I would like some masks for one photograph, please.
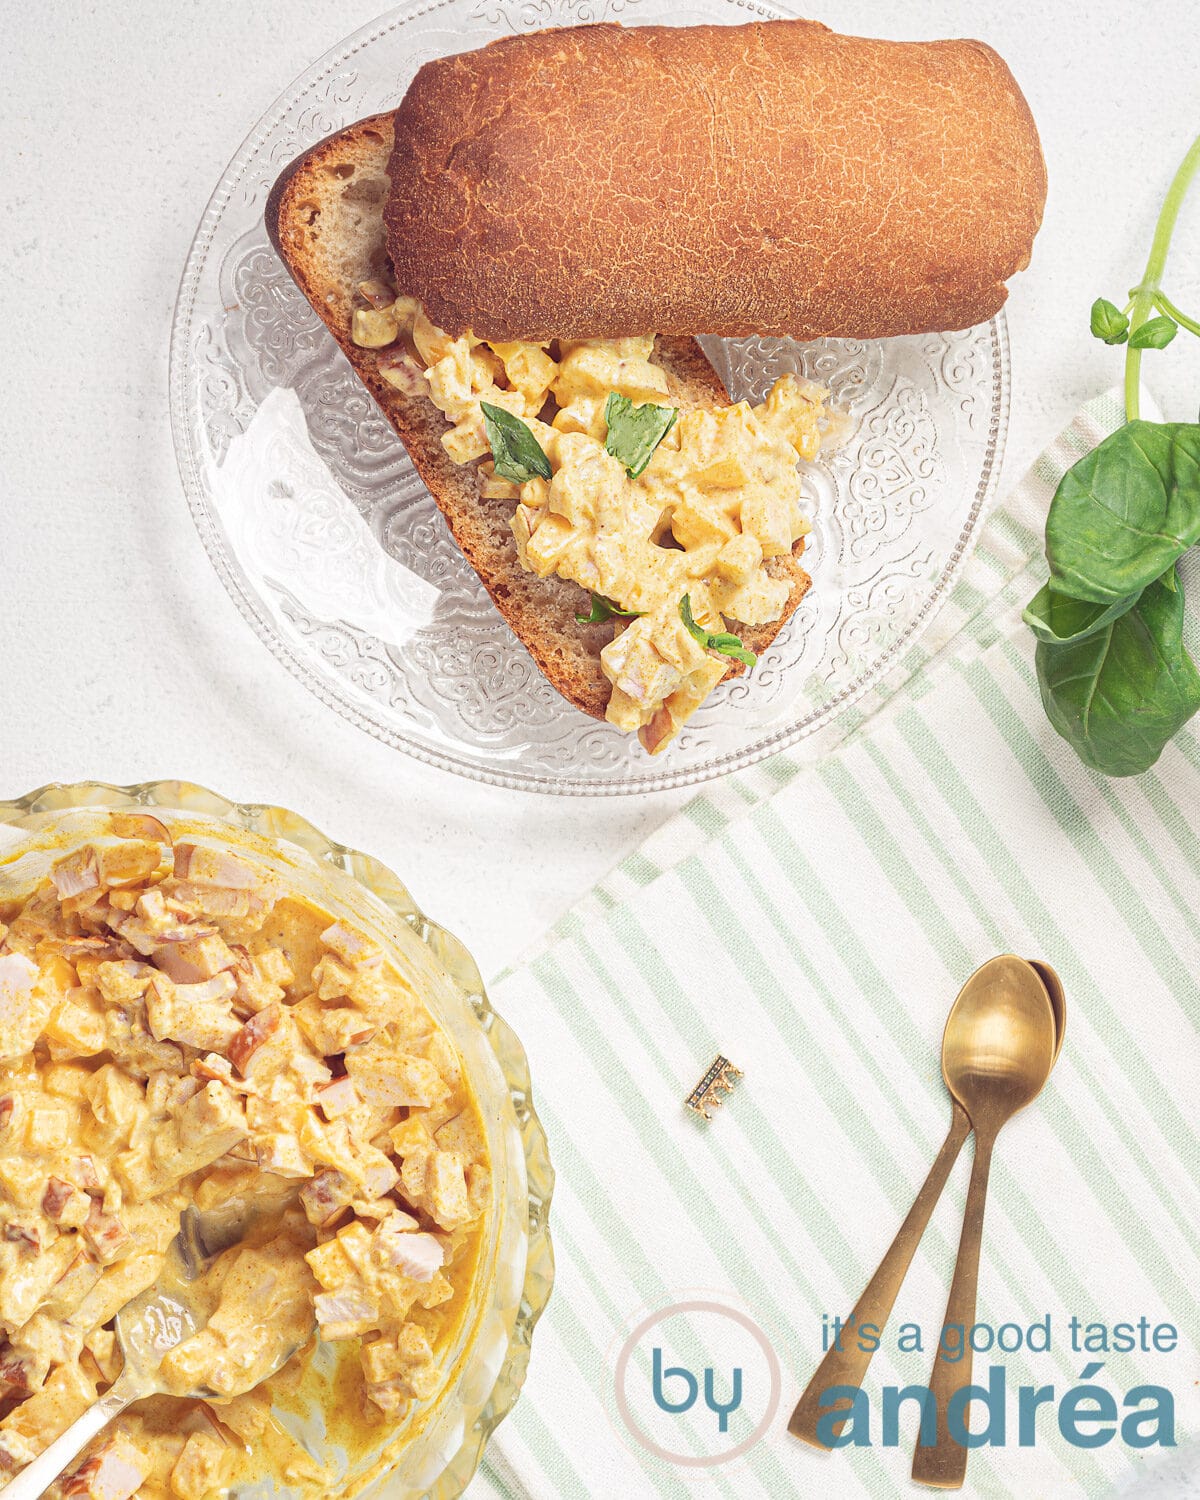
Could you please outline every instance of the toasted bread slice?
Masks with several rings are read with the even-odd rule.
[[[521,566],[509,524],[512,502],[481,498],[475,467],[455,465],[440,443],[448,424],[431,399],[398,390],[379,375],[379,351],[356,347],[350,336],[355,294],[360,281],[390,276],[382,211],[389,187],[387,168],[394,138],[391,114],[369,117],[320,142],[286,168],[273,187],[266,210],[266,229],[281,259],[399,435],[418,472],[443,513],[453,535],[501,613],[552,685],[582,712],[603,719],[611,690],[599,658],[617,628],[611,621],[583,625],[575,617],[590,612],[590,596],[575,584],[555,577],[540,579]],[[654,357],[670,377],[673,402],[681,407],[726,404],[729,397],[698,344],[692,339],[659,337]],[[798,605],[811,581],[797,562],[804,547],[800,539],[791,558],[774,558],[766,565],[773,576],[788,578],[792,588],[782,620],[740,630],[746,646],[757,653],[766,648]],[[745,668],[734,662],[727,676],[739,675]]]

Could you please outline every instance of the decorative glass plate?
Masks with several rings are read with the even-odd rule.
[[[318,696],[360,727],[425,761],[491,783],[549,792],[614,794],[686,785],[739,769],[825,726],[876,683],[931,618],[958,575],[998,475],[1008,408],[1008,354],[1004,317],[970,331],[879,341],[704,340],[706,349],[734,397],[761,398],[775,377],[790,369],[823,382],[855,424],[845,445],[806,469],[805,488],[815,524],[805,559],[814,587],[751,674],[719,688],[665,753],[649,758],[634,738],[581,714],[557,694],[495,610],[387,423],[271,249],[262,223],[267,194],[283,166],[319,139],[370,113],[394,107],[422,62],[534,27],[589,22],[742,22],[786,13],[748,0],[449,0],[413,0],[346,39],[301,76],[264,115],[229,165],[206,208],[183,274],[171,339],[171,409],[178,459],[193,516],[215,568],[246,618],[278,657]]]
[[[50,862],[80,843],[109,835],[108,814],[131,809],[153,809],[169,823],[173,832],[232,845],[328,910],[347,917],[404,958],[407,973],[422,979],[422,997],[459,1049],[477,1094],[493,1168],[493,1204],[487,1216],[472,1304],[445,1360],[447,1372],[441,1391],[351,1461],[327,1436],[320,1404],[304,1415],[289,1409],[288,1426],[316,1459],[342,1473],[336,1493],[368,1500],[457,1500],[473,1477],[491,1432],[513,1406],[525,1378],[533,1329],[549,1298],[555,1272],[548,1223],[554,1179],[545,1135],[534,1109],[527,1060],[520,1041],[488,1001],[478,969],[461,942],[423,915],[398,877],[376,859],[331,841],[302,817],[278,806],[234,803],[190,782],[162,781],[125,787],[93,782],[48,785],[14,801],[0,801],[0,893],[25,892],[47,873]],[[284,1500],[295,1491],[266,1479],[230,1489],[232,1500]]]

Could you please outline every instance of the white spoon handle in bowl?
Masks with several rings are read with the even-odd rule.
[[[93,1437],[133,1401],[145,1393],[134,1381],[126,1382],[119,1378],[113,1386],[67,1428],[53,1443],[0,1490],[1,1500],[38,1500]]]

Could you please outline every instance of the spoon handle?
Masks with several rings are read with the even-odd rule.
[[[844,1326],[840,1350],[836,1344],[827,1352],[792,1413],[788,1429],[793,1436],[820,1448],[831,1446],[816,1434],[822,1410],[851,1409],[848,1398],[841,1398],[832,1405],[823,1401],[826,1392],[833,1386],[860,1387],[874,1352],[860,1348],[857,1330],[870,1323],[880,1334],[888,1319],[901,1284],[953,1165],[971,1128],[967,1113],[957,1101],[953,1101],[952,1123],[944,1143],[902,1226]],[[832,1423],[832,1437],[840,1434],[843,1422]]]
[[[116,1383],[76,1420],[46,1449],[0,1490],[1,1500],[38,1500],[93,1437],[133,1401],[146,1393],[135,1381],[125,1382],[119,1377]]]
[[[949,1431],[947,1419],[949,1405],[953,1397],[971,1383],[973,1359],[969,1333],[975,1322],[981,1242],[991,1157],[996,1133],[976,1131],[976,1148],[955,1270],[942,1327],[957,1326],[963,1330],[963,1346],[960,1357],[948,1359],[944,1341],[941,1337],[929,1384],[936,1421],[935,1441],[929,1446],[923,1446],[925,1415],[914,1456],[911,1478],[920,1484],[949,1489],[962,1487],[970,1449],[956,1441]],[[961,1414],[962,1427],[966,1428],[969,1407],[965,1406]]]

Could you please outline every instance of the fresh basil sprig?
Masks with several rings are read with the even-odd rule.
[[[746,649],[738,636],[726,632],[714,633],[707,632],[697,624],[692,614],[689,595],[685,593],[680,602],[680,616],[685,626],[693,637],[704,647],[735,659],[750,667],[756,666],[757,655]]]
[[[1200,707],[1200,675],[1183,645],[1184,598],[1175,573],[1178,560],[1200,540],[1200,423],[1150,423],[1139,418],[1141,350],[1166,347],[1181,327],[1200,336],[1200,322],[1184,314],[1160,288],[1170,237],[1188,186],[1200,168],[1200,138],[1195,140],[1176,173],[1161,210],[1145,275],[1123,310],[1101,297],[1091,307],[1091,332],[1109,344],[1125,343],[1125,424],[1074,465],[1059,483],[1046,520],[1046,551],[1051,575],[1023,615],[1037,638],[1036,666],[1043,703],[1051,722],[1087,765],[1112,776],[1138,774],[1153,765],[1170,739]]]
[[[492,451],[496,474],[515,483],[524,483],[536,476],[548,480],[552,477],[551,465],[543,449],[526,423],[503,408],[481,401],[480,406],[484,418],[486,434]]]
[[[616,617],[635,618],[641,616],[642,612],[624,609],[605,596],[592,592],[591,597],[591,611],[587,616],[576,612],[575,619],[581,623],[597,623]]]
[[[637,406],[628,398],[613,390],[608,396],[605,408],[606,431],[605,450],[625,466],[630,477],[635,479],[643,472],[655,450],[674,424],[679,414],[677,409],[648,403]]]

